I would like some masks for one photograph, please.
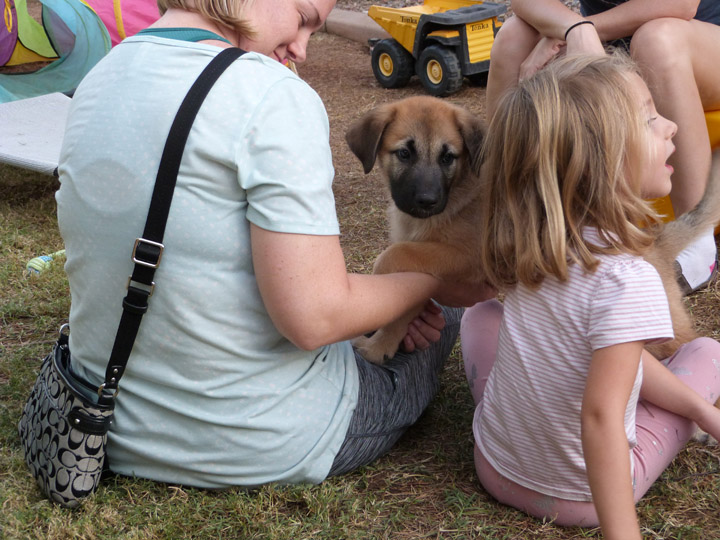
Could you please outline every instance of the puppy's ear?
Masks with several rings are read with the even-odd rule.
[[[372,169],[376,160],[383,134],[388,124],[391,122],[394,115],[394,108],[386,105],[374,109],[367,113],[353,124],[348,130],[346,134],[346,141],[350,149],[360,160],[363,166],[365,174],[368,174]]]
[[[484,123],[479,116],[471,113],[468,111],[464,110],[459,114],[457,119],[462,137],[470,158],[470,165],[471,169],[476,175],[480,174],[483,158],[483,144],[485,139],[486,127]]]

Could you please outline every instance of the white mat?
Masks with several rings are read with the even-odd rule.
[[[6,163],[19,167],[36,171],[53,176],[58,165],[60,150],[63,138],[67,114],[71,99],[62,93],[54,93],[0,104],[0,162]]]

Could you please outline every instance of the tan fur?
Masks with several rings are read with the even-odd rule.
[[[696,208],[660,228],[655,243],[645,257],[657,270],[663,282],[668,298],[673,324],[675,339],[667,343],[656,345],[648,345],[647,349],[656,357],[662,359],[671,355],[682,345],[697,337],[693,322],[683,300],[683,294],[678,284],[675,261],[679,253],[701,234],[713,227],[720,221],[720,150],[713,156],[713,162],[705,194]]]
[[[381,253],[374,265],[374,273],[388,273],[402,271],[420,271],[443,279],[470,282],[483,282],[475,239],[478,228],[479,156],[485,127],[479,119],[467,111],[437,98],[423,96],[410,98],[376,108],[365,115],[349,129],[345,139],[363,164],[365,172],[369,173],[376,161],[387,180],[394,198],[388,210],[391,246]],[[408,182],[444,183],[447,190],[447,204],[442,212],[426,217],[415,217],[398,209],[398,196],[393,190],[402,190],[403,184]],[[422,306],[370,336],[357,338],[353,343],[367,360],[379,363],[393,356],[406,332],[408,323],[417,315]],[[443,173],[438,163],[443,153],[448,150],[458,155],[451,170]],[[414,164],[403,163],[396,154],[397,150],[410,147],[416,151]]]
[[[439,150],[444,144],[461,150],[450,185],[447,207],[441,213],[425,218],[414,217],[400,210],[394,201],[388,210],[391,246],[381,253],[374,265],[374,273],[406,271],[425,272],[442,279],[480,283],[484,278],[478,255],[477,233],[479,229],[480,151],[485,129],[481,121],[467,111],[437,98],[413,97],[376,108],[365,115],[349,129],[346,139],[351,149],[362,162],[365,172],[369,173],[377,161],[389,184],[415,181],[418,175],[407,175],[409,165],[399,162],[394,152],[412,139],[418,151],[419,170],[435,167]],[[702,201],[694,210],[657,229],[657,240],[645,257],[658,271],[667,292],[675,336],[673,341],[646,347],[661,360],[671,355],[682,345],[697,337],[691,317],[685,305],[677,279],[675,260],[678,254],[697,237],[720,221],[720,151],[714,157],[707,189]],[[419,312],[420,307],[369,337],[358,338],[353,342],[367,360],[380,363],[395,354],[410,322]]]

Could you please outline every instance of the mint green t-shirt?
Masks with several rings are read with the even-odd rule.
[[[154,278],[157,284],[120,386],[114,423],[109,436],[109,463],[114,472],[168,482],[205,487],[323,481],[343,440],[357,400],[358,380],[353,351],[348,341],[306,352],[297,348],[275,329],[258,292],[250,251],[249,223],[276,232],[322,235],[340,234],[331,186],[333,177],[327,116],[319,96],[281,63],[251,52],[234,63],[211,90],[194,124],[184,153],[165,234],[163,260]],[[130,256],[134,239],[141,235],[162,150],[177,108],[194,80],[219,49],[211,45],[136,35],[117,46],[86,76],[72,100],[59,167],[58,218],[67,253],[66,269],[72,294],[70,343],[75,365],[97,383],[102,379],[119,321],[126,284],[133,265]]]

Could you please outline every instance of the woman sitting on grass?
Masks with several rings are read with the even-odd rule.
[[[461,326],[462,351],[476,408],[473,426],[476,444],[476,469],[484,488],[499,501],[538,517],[552,519],[561,525],[601,526],[606,539],[635,539],[641,536],[634,506],[694,433],[695,422],[715,437],[720,436],[720,411],[712,405],[720,393],[720,344],[709,338],[698,338],[661,363],[646,350],[644,345],[673,337],[667,298],[657,271],[641,257],[653,236],[636,224],[657,222],[659,218],[643,199],[668,194],[672,169],[665,163],[674,150],[675,124],[658,114],[645,84],[627,57],[615,56],[572,56],[554,62],[502,97],[489,129],[485,160],[489,181],[483,213],[486,222],[480,239],[490,283],[507,292],[503,305],[493,300],[476,305],[464,314]]]
[[[97,383],[103,378],[133,263],[129,255],[135,238],[141,236],[162,150],[178,107],[195,78],[221,49],[233,46],[249,51],[222,74],[200,109],[184,151],[164,239],[164,256],[155,277],[157,283],[121,384],[108,445],[109,465],[113,472],[173,483],[210,488],[319,481],[360,467],[383,455],[419,417],[437,390],[439,373],[456,340],[460,309],[440,310],[429,298],[451,305],[469,305],[488,296],[487,291],[441,282],[426,274],[357,275],[346,272],[332,190],[333,171],[327,114],[317,94],[283,63],[304,61],[309,37],[320,28],[334,5],[334,0],[159,0],[163,16],[148,29],[122,42],[87,75],[73,97],[59,167],[58,218],[67,253],[66,267],[72,296],[70,345],[78,370]],[[374,330],[423,303],[428,307],[407,333],[405,350],[381,368],[356,355],[347,339]]]

